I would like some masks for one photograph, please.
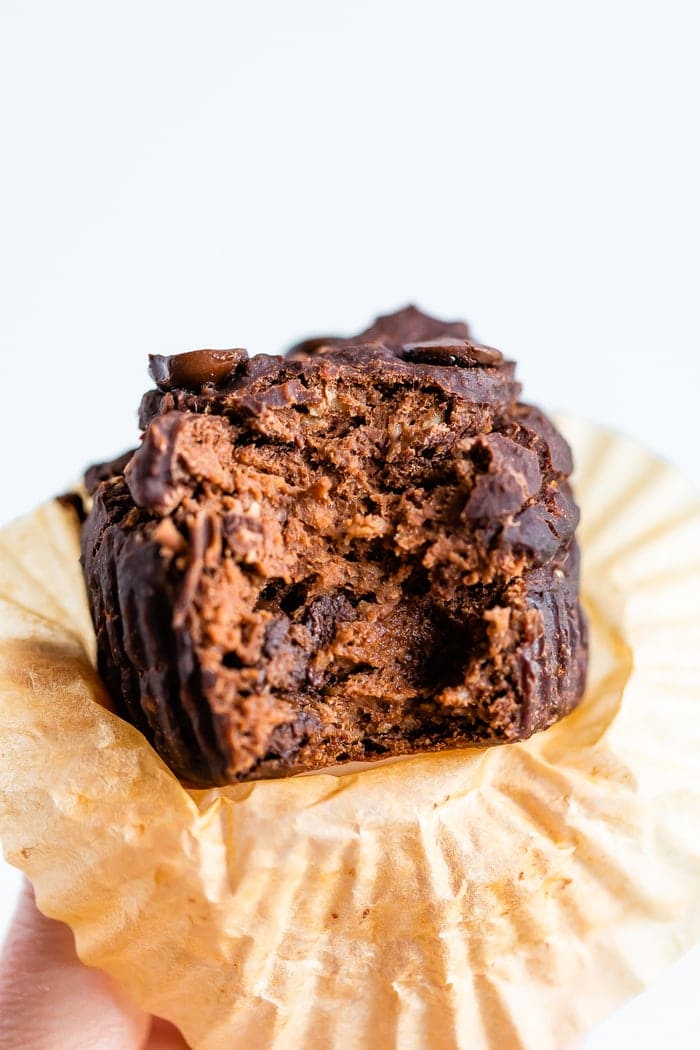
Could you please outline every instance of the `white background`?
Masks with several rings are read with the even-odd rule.
[[[146,355],[207,346],[274,352],[305,333],[356,330],[376,314],[412,300],[438,315],[469,318],[478,337],[518,358],[527,396],[551,408],[565,408],[634,435],[700,481],[697,443],[700,215],[698,31],[693,2],[625,2],[390,0],[251,2],[123,2],[2,0],[0,11],[0,96],[3,112],[0,157],[0,446],[2,453],[1,521],[67,485],[88,461],[116,453],[136,439],[135,409],[146,384]],[[587,1048],[696,1048],[699,1023],[700,950],[655,987],[589,1036]],[[16,873],[0,868],[0,932],[10,914]]]

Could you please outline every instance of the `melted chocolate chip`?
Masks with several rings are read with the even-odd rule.
[[[177,388],[198,391],[206,384],[220,385],[231,377],[247,359],[247,351],[238,349],[216,350],[203,349],[170,356],[158,355],[149,355],[149,371],[160,390],[168,391]]]
[[[418,342],[404,344],[398,354],[402,359],[410,362],[434,365],[454,365],[459,367],[482,366],[495,366],[503,361],[503,356],[498,350],[475,344],[468,340],[462,340],[447,336]]]
[[[320,336],[307,339],[294,345],[287,351],[286,356],[295,359],[301,359],[313,356],[318,353],[323,353],[325,349],[335,347],[350,348],[354,346],[386,346],[397,352],[400,346],[420,341],[446,337],[452,342],[461,343],[469,340],[470,333],[467,325],[463,322],[444,322],[425,314],[414,306],[410,305],[394,313],[378,317],[375,322],[358,335],[347,338],[335,336]]]

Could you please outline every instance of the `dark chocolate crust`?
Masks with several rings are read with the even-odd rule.
[[[437,322],[411,307],[379,320],[353,340],[329,336],[300,343],[284,357],[253,357],[238,349],[152,358],[151,370],[158,386],[141,401],[142,443],[134,452],[87,472],[94,502],[82,532],[82,560],[96,630],[100,671],[119,710],[143,732],[178,776],[192,785],[205,786],[313,770],[341,762],[524,739],[571,711],[583,693],[587,652],[586,629],[578,601],[577,511],[569,486],[571,452],[542,412],[519,402],[513,362],[471,340],[466,324]]]

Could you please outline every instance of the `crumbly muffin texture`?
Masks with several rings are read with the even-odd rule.
[[[143,732],[177,775],[192,786],[205,786],[294,773],[352,761],[524,739],[572,710],[584,691],[587,633],[578,601],[577,511],[568,482],[572,461],[565,441],[539,409],[520,403],[513,363],[471,339],[466,324],[439,322],[410,307],[378,321],[354,339],[318,338],[301,343],[284,356],[248,356],[244,350],[203,351],[150,360],[156,388],[145,395],[141,409],[142,440],[136,451],[87,471],[86,483],[94,499],[82,532],[82,560],[97,635],[99,668],[119,711]]]

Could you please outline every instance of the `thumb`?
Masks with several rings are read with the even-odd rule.
[[[71,931],[63,924],[44,917],[36,908],[31,888],[27,882],[24,887],[15,918],[0,958],[0,1046],[5,1050],[115,1050],[137,1050],[145,1044],[151,1019],[135,1007],[117,985],[101,972],[83,965],[77,958]]]

